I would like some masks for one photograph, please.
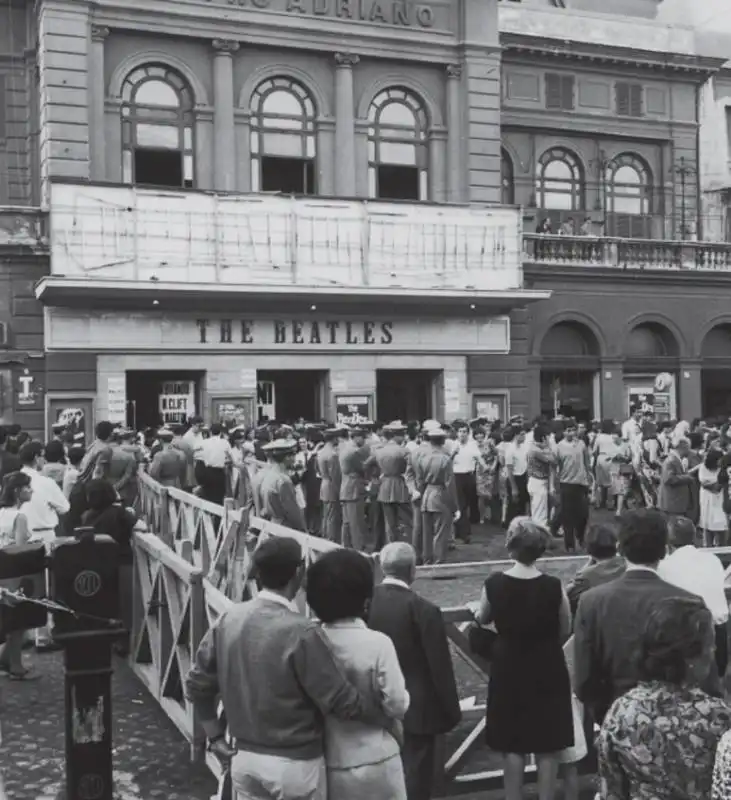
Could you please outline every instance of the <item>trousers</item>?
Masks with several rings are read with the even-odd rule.
[[[408,800],[431,800],[435,766],[435,751],[436,737],[429,735],[421,735],[405,732],[402,755]]]
[[[567,548],[574,548],[576,543],[583,545],[586,527],[589,514],[589,503],[588,488],[580,484],[560,483],[560,507],[559,518],[564,531],[565,544]]]
[[[422,530],[421,534],[423,558],[425,562],[442,563],[446,558],[452,527],[452,514],[448,508],[437,511],[422,511]]]
[[[343,519],[341,505],[339,501],[323,501],[322,508],[321,536],[330,541],[340,544],[342,543]]]
[[[350,547],[357,550],[363,550],[368,537],[365,512],[365,499],[361,498],[356,500],[341,501],[342,513],[342,535],[341,544],[346,547]]]
[[[398,541],[408,542],[413,525],[412,514],[412,508],[410,503],[381,503],[385,529],[385,537],[386,543],[390,543]]]
[[[528,491],[530,498],[530,514],[533,521],[537,524],[547,528],[549,524],[549,505],[548,480],[529,477],[528,482]]]

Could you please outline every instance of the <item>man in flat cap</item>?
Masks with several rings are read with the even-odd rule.
[[[339,450],[341,443],[348,436],[344,427],[337,425],[324,431],[325,444],[316,455],[316,466],[321,477],[320,496],[323,510],[322,514],[321,533],[322,537],[337,544],[342,544],[342,514],[340,502],[340,493],[342,477],[339,458]]]
[[[264,517],[279,525],[299,531],[307,531],[303,513],[297,502],[294,485],[289,474],[294,465],[294,458],[297,446],[296,442],[284,439],[277,439],[263,447],[272,462],[263,475],[258,489],[261,500]]]
[[[293,602],[304,580],[305,566],[300,543],[287,536],[272,536],[261,543],[252,557],[261,590],[254,600],[232,605],[202,639],[186,681],[186,696],[192,701],[209,742],[209,749],[224,762],[231,762],[232,787],[238,797],[302,798],[325,800],[326,780],[323,741],[325,717],[364,723],[396,732],[381,709],[380,699],[371,691],[364,695],[348,681],[317,622],[302,615]],[[226,744],[225,725],[216,712],[220,696],[235,748]]]
[[[349,441],[343,443],[339,451],[339,457],[342,476],[340,495],[343,517],[342,545],[362,551],[366,545],[368,534],[365,507],[367,473],[371,463],[371,450],[365,443],[369,430],[363,425],[356,425],[351,428]]]
[[[382,434],[386,441],[374,453],[381,475],[378,498],[383,513],[386,543],[398,541],[409,541],[413,524],[411,508],[411,495],[405,481],[405,476],[408,460],[408,455],[403,443],[406,432],[406,427],[399,419],[383,427]]]

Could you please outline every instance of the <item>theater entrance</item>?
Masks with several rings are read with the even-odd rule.
[[[388,422],[399,419],[403,421],[420,421],[437,416],[437,392],[442,380],[442,372],[438,370],[418,370],[401,369],[397,370],[376,370],[376,416],[379,421]]]
[[[323,370],[257,370],[257,419],[260,424],[269,421],[292,423],[302,419],[311,422],[319,421],[325,417],[325,402],[328,372]]]
[[[204,372],[171,371],[126,371],[127,425],[134,429],[156,428],[162,425],[184,424],[191,416],[202,414],[201,397]]]

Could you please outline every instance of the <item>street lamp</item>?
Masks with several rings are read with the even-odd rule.
[[[692,164],[688,164],[684,156],[681,156],[677,164],[673,165],[672,172],[680,177],[681,199],[681,237],[684,241],[686,237],[686,178],[697,175],[697,170]]]

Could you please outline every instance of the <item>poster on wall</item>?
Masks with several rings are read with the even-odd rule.
[[[49,397],[48,404],[48,430],[50,434],[52,424],[64,424],[66,434],[74,445],[86,446],[92,441],[93,411],[93,404],[91,400],[86,398],[61,398]]]
[[[276,419],[276,408],[275,401],[276,395],[274,382],[270,381],[257,381],[257,419],[258,425],[267,421]]]
[[[164,425],[179,424],[185,423],[189,417],[195,415],[195,385],[193,381],[166,381],[162,384],[159,399],[159,413]]]
[[[630,388],[628,394],[628,415],[633,407],[639,406],[643,413],[648,412],[653,412],[658,421],[662,421],[671,419],[672,405],[670,392],[659,392],[652,389],[634,388]]]
[[[358,396],[338,396],[335,398],[336,420],[337,424],[343,424],[351,426],[368,421],[370,412],[370,396],[366,395]]]
[[[498,420],[505,422],[509,420],[508,401],[507,394],[499,393],[482,393],[474,396],[473,405],[473,416],[476,418],[483,418],[491,422]]]
[[[107,385],[107,417],[110,422],[117,424],[126,424],[127,416],[126,383],[126,376],[114,376],[108,378]]]
[[[216,397],[212,398],[212,408],[211,419],[214,423],[218,422],[227,428],[240,427],[238,426],[250,427],[253,423],[253,410],[254,402],[253,397],[247,396],[233,397]]]

